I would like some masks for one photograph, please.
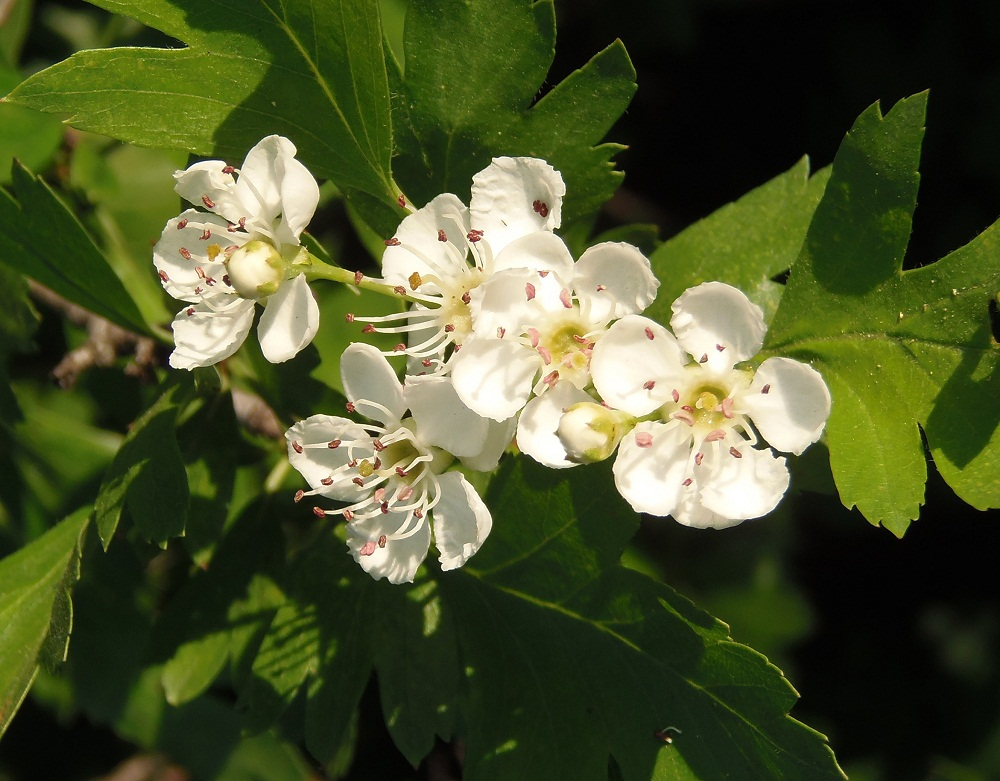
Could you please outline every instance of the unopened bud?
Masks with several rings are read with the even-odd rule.
[[[239,295],[248,299],[263,299],[276,292],[285,278],[286,262],[271,244],[260,240],[252,240],[233,252],[226,262],[230,283]]]
[[[569,459],[581,463],[593,463],[609,458],[629,428],[630,417],[617,410],[611,409],[594,402],[580,402],[569,407],[561,417],[557,432]]]

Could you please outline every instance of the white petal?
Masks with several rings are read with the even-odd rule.
[[[342,354],[340,365],[342,382],[348,399],[357,405],[358,412],[368,418],[390,426],[401,420],[406,408],[401,385],[394,371],[385,357],[378,349],[368,343],[352,343]]]
[[[491,165],[473,177],[470,207],[472,228],[484,231],[484,237],[496,255],[514,240],[537,231],[551,231],[560,226],[562,199],[566,191],[561,175],[543,160],[524,157],[500,157],[493,159]]]
[[[352,482],[348,475],[326,486],[322,481],[330,478],[353,457],[349,448],[350,442],[359,441],[369,443],[372,437],[357,423],[339,416],[314,415],[296,423],[285,434],[289,462],[306,480],[310,487],[326,497],[352,503],[371,493],[371,489],[360,487]],[[341,446],[330,448],[329,443],[341,440]],[[301,453],[295,446],[301,447]]]
[[[376,581],[386,577],[393,584],[412,582],[420,565],[426,557],[430,542],[430,528],[426,520],[419,521],[420,527],[416,533],[402,539],[388,540],[383,548],[376,543],[382,534],[388,536],[398,531],[406,519],[406,514],[391,512],[362,520],[350,521],[346,527],[348,548],[355,559]],[[366,547],[372,550],[370,554],[361,554]]]
[[[717,462],[709,465],[707,459],[703,466],[694,468],[701,490],[701,504],[708,510],[723,518],[736,522],[765,515],[777,506],[789,486],[789,474],[784,457],[777,457],[769,450],[756,450],[747,443],[739,447],[742,457],[737,459],[723,450]],[[715,528],[724,528],[716,522]]]
[[[467,272],[466,234],[470,231],[468,208],[454,194],[446,193],[437,196],[427,205],[403,219],[393,237],[401,243],[397,246],[387,246],[382,257],[382,276],[389,284],[408,286],[410,276],[415,272],[421,276],[452,280]],[[429,280],[419,291],[423,293],[439,293],[439,287]],[[441,230],[446,240],[441,242]]]
[[[215,246],[217,250],[233,245],[240,246],[249,238],[244,234],[232,234],[227,231],[228,223],[220,217],[193,210],[187,210],[169,221],[153,249],[153,261],[165,290],[174,298],[194,302],[200,301],[205,294],[232,291],[223,281],[226,274],[223,254],[219,252],[213,261],[209,256],[209,247]],[[210,285],[205,279],[213,280]]]
[[[488,420],[468,408],[458,396],[449,377],[433,376],[407,377],[403,389],[403,399],[415,422],[417,435],[422,443],[440,448],[457,456],[474,456],[482,450],[486,440]]]
[[[821,375],[809,365],[789,358],[776,357],[765,360],[757,370],[749,390],[741,396],[738,402],[765,440],[778,451],[799,455],[811,444],[819,439],[830,412],[831,400],[829,390]],[[762,392],[766,386],[767,393]]]
[[[289,140],[273,134],[263,139],[250,149],[239,171],[233,195],[242,206],[244,216],[255,221],[271,225],[275,224],[282,209],[280,173],[283,173],[284,166],[278,162],[294,157],[295,147]]]
[[[564,241],[553,233],[538,232],[526,235],[510,243],[496,256],[492,271],[496,273],[508,269],[518,268],[552,272],[561,280],[561,286],[572,287],[574,268],[573,257]]]
[[[492,529],[492,520],[490,512],[471,484],[459,472],[449,472],[438,477],[442,496],[431,512],[433,522],[435,543],[440,553],[439,559],[443,571],[448,571],[460,567],[478,551]]]
[[[607,404],[636,416],[645,415],[672,400],[672,392],[682,384],[686,356],[674,336],[656,322],[638,315],[629,315],[614,323],[596,343],[591,359],[590,368],[595,388]],[[645,387],[651,382],[653,387]]]
[[[691,439],[687,428],[675,425],[671,427],[660,423],[646,421],[640,424],[623,438],[613,468],[616,487],[635,511],[661,516],[670,515],[676,507],[683,488],[683,482],[689,475],[689,462]],[[639,444],[646,436],[650,437],[645,447]]]
[[[317,332],[319,324],[319,309],[304,275],[300,275],[284,282],[274,294],[267,299],[258,327],[258,335],[264,356],[272,363],[284,362],[295,356],[311,342]]]
[[[505,421],[521,410],[530,395],[534,378],[542,364],[542,359],[535,351],[512,340],[476,338],[465,344],[459,353],[455,354],[450,362],[452,379],[455,389],[465,405],[478,414],[496,421]]]
[[[502,455],[510,445],[513,438],[518,418],[515,416],[503,421],[486,420],[488,425],[486,438],[482,450],[473,456],[465,456],[461,458],[462,464],[473,470],[488,472],[496,468]]]
[[[684,292],[672,305],[671,326],[681,346],[699,362],[716,372],[728,371],[737,363],[747,360],[757,353],[762,345],[766,327],[761,309],[735,288],[720,282],[706,282]]]
[[[496,338],[502,333],[515,337],[523,332],[524,328],[538,324],[548,312],[560,312],[565,309],[559,297],[563,287],[554,273],[543,277],[535,271],[527,269],[508,269],[491,276],[481,285],[471,291],[470,310],[473,316],[473,332],[477,337]]]
[[[216,311],[204,303],[199,303],[180,311],[175,317],[172,324],[175,347],[169,358],[169,363],[173,368],[188,369],[210,366],[234,354],[243,343],[252,325],[254,314],[254,305],[252,301],[222,295],[214,298],[228,300],[229,308],[222,312]]]
[[[288,142],[291,152],[279,155],[275,162],[280,192],[280,205],[282,216],[282,225],[278,238],[283,243],[297,244],[299,236],[312,219],[319,200],[319,187],[314,177],[302,163],[294,158],[295,148]]]
[[[528,402],[521,414],[517,428],[517,444],[519,449],[543,465],[553,468],[566,468],[579,465],[569,459],[557,431],[562,416],[566,408],[577,402],[593,401],[592,397],[568,382],[559,382],[551,390]]]
[[[581,308],[592,322],[603,323],[642,311],[654,301],[659,283],[652,271],[649,260],[635,247],[626,243],[607,242],[592,246],[581,255],[574,268],[574,288],[581,303]]]
[[[233,191],[235,184],[234,175],[222,172],[228,165],[224,161],[211,160],[196,163],[185,170],[175,172],[175,191],[183,198],[194,205],[207,208],[231,222],[236,222],[243,213],[243,208]]]
[[[733,519],[722,516],[706,508],[701,502],[700,490],[697,481],[683,491],[677,506],[671,515],[678,523],[694,528],[708,528],[723,529],[738,525],[746,519]]]

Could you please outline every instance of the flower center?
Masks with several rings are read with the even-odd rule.
[[[554,328],[543,333],[538,333],[535,347],[545,362],[547,371],[557,371],[560,379],[567,379],[582,390],[590,381],[589,367],[594,341],[587,336],[588,326],[575,316],[561,317]],[[535,342],[535,335],[529,331],[529,335]]]
[[[252,240],[233,252],[226,261],[227,270],[230,283],[237,293],[244,298],[255,300],[266,298],[277,291],[285,277],[286,263],[274,246],[268,242],[260,240]]]

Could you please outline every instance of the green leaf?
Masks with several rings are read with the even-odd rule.
[[[372,668],[376,672],[390,734],[414,764],[431,748],[434,736],[462,739],[466,748],[464,776],[469,779],[606,779],[612,757],[625,779],[778,778],[843,778],[823,737],[786,715],[796,698],[794,690],[761,655],[728,639],[726,627],[659,583],[619,566],[620,551],[639,520],[608,487],[608,469],[576,469],[557,474],[524,460],[510,463],[493,481],[487,501],[494,515],[493,533],[463,570],[442,573],[430,564],[432,575],[404,588],[370,580],[346,554],[342,540],[323,532],[291,563],[284,587],[288,599],[264,640],[240,700],[252,709],[257,727],[275,721],[306,688],[306,746],[323,761],[335,753]],[[653,734],[668,725],[679,729],[669,746]]]
[[[656,300],[643,314],[664,323],[669,322],[671,315],[670,305],[688,288],[710,280],[723,281],[738,288],[764,310],[766,319],[771,320],[784,288],[772,279],[791,267],[800,251],[812,216],[825,187],[830,171],[826,168],[810,176],[808,158],[803,158],[792,168],[689,227],[660,246],[649,258],[661,283]]]
[[[109,546],[126,506],[136,527],[145,539],[161,544],[184,533],[189,503],[188,479],[177,440],[176,424],[179,412],[189,400],[193,385],[187,378],[177,374],[160,398],[135,421],[106,473],[95,503],[96,524],[105,550]]]
[[[318,176],[332,178],[340,187],[364,191],[387,203],[394,203],[397,194],[390,175],[391,116],[378,7],[376,0],[344,0],[320,6],[306,0],[233,2],[226,0],[92,0],[99,7],[134,18],[188,45],[177,49],[123,48],[80,52],[23,82],[6,100],[48,112],[68,112],[70,125],[141,145],[219,156],[237,164],[257,141],[272,133],[284,134],[297,145],[300,159]]]
[[[4,6],[4,12],[0,20],[0,61],[12,67],[16,65],[20,57],[21,49],[30,26],[31,20],[32,3],[28,0],[8,0]]]
[[[526,155],[544,158],[564,175],[568,190],[562,215],[565,223],[590,216],[612,195],[622,179],[609,160],[622,147],[612,144],[597,145],[626,108],[635,91],[635,72],[620,40],[615,42],[536,101],[536,95],[546,78],[554,57],[555,19],[552,0],[431,0],[409,4],[405,30],[405,77],[396,67],[389,70],[394,80],[394,112],[397,148],[396,175],[409,199],[420,204],[445,191],[467,196],[473,175],[498,155]]]
[[[0,183],[10,182],[9,162],[15,158],[30,169],[39,169],[47,165],[60,146],[63,135],[63,127],[57,119],[27,108],[13,105],[0,105]],[[0,94],[6,94],[22,81],[21,74],[12,66],[0,62]],[[15,13],[19,7],[27,7],[27,3],[14,2]],[[0,42],[0,59],[3,55],[2,40]],[[6,25],[1,25],[0,33],[6,29]]]
[[[12,173],[19,203],[4,191],[0,189],[0,261],[43,284],[58,294],[130,331],[146,334],[150,332],[134,302],[103,256],[75,217],[46,183],[15,162]]]
[[[0,561],[0,737],[4,733],[28,691],[39,667],[39,657],[48,664],[55,664],[65,659],[73,617],[69,591],[79,576],[80,543],[89,519],[89,507],[75,513],[24,548]]]
[[[899,102],[884,118],[876,104],[860,116],[838,151],[824,197],[818,207],[765,344],[765,353],[779,353],[811,362],[822,373],[831,389],[833,405],[827,428],[831,465],[842,501],[901,537],[923,502],[926,463],[920,425],[939,471],[961,498],[980,509],[1000,506],[1000,373],[996,372],[1000,350],[991,335],[989,308],[1000,287],[1000,222],[937,263],[913,270],[902,270],[918,188],[918,166],[926,104],[926,93]]]

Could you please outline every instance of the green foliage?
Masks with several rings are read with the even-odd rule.
[[[532,3],[525,0],[434,0],[409,5],[404,32],[405,68],[389,67],[394,87],[394,119],[398,157],[395,164],[397,179],[412,202],[424,203],[443,191],[466,195],[473,175],[497,155],[526,155],[544,158],[564,175],[568,189],[563,215],[566,222],[589,217],[612,195],[622,178],[609,161],[620,145],[598,143],[627,106],[635,90],[635,72],[621,42],[615,42],[536,101],[537,92],[545,80],[554,56],[555,18],[552,0]]]
[[[88,524],[89,508],[84,508],[69,517],[33,542],[0,562],[0,737],[5,732],[38,672],[40,661],[52,666],[65,659],[73,618],[73,611],[69,592],[79,575],[80,543]]]
[[[235,680],[251,723],[262,729],[280,719],[297,699],[305,695],[305,739],[310,751],[322,760],[331,759],[346,736],[354,709],[372,669],[376,672],[387,726],[398,747],[414,764],[427,754],[436,735],[466,741],[466,778],[605,778],[611,756],[626,778],[714,778],[727,771],[748,778],[841,778],[824,738],[786,715],[796,695],[778,671],[752,650],[728,640],[726,628],[663,585],[619,566],[617,557],[638,519],[604,488],[609,475],[595,467],[553,475],[522,460],[500,472],[487,498],[496,522],[488,544],[463,570],[423,577],[407,588],[370,580],[346,554],[343,542],[327,529],[318,530],[276,577],[282,596],[273,617],[262,638],[250,647],[252,662]],[[179,676],[183,663],[219,670],[226,647],[221,632],[244,628],[233,617],[233,606],[246,599],[246,576],[265,553],[249,518],[242,532],[223,544],[212,570],[196,580],[164,620],[161,645],[181,644],[167,667],[174,696],[190,697],[209,683]],[[681,730],[669,746],[653,734],[669,725]],[[217,596],[206,608],[194,595],[209,593]]]
[[[187,474],[177,440],[176,426],[179,413],[190,399],[192,387],[189,377],[177,374],[159,399],[133,424],[105,476],[95,503],[96,524],[105,548],[109,546],[126,507],[136,527],[145,539],[161,544],[184,533],[190,496]]]
[[[58,149],[63,137],[63,127],[57,119],[20,106],[0,105],[0,183],[10,183],[10,173],[5,161],[15,158],[30,169],[39,169],[51,160]],[[0,63],[0,95],[7,93],[21,81],[21,74],[10,64]],[[26,7],[26,2],[15,3],[15,10],[19,5]],[[0,42],[0,59],[3,55],[3,46]],[[0,32],[7,27],[0,26]]]
[[[970,243],[938,262],[921,268],[902,271],[919,181],[917,172],[927,95],[921,94],[898,103],[884,118],[876,104],[859,118],[838,151],[830,178],[767,338],[766,350],[808,360],[824,375],[834,398],[827,432],[833,471],[842,501],[900,536],[919,512],[927,474],[920,425],[938,469],[959,496],[977,508],[1000,507],[1000,376],[996,371],[1000,350],[990,331],[990,309],[1000,288],[1000,224],[995,224]]]
[[[803,158],[791,169],[687,228],[657,248],[649,258],[661,283],[656,300],[643,314],[667,324],[671,316],[670,304],[685,290],[708,280],[718,280],[737,287],[763,309],[767,320],[771,320],[781,298],[784,287],[773,279],[790,268],[798,256],[813,214],[825,187],[830,171],[824,169],[810,176],[808,158]]]
[[[385,204],[394,204],[397,193],[389,172],[392,143],[389,95],[377,2],[373,0],[342,0],[334,12],[316,13],[312,3],[298,0],[277,3],[261,0],[245,3],[193,0],[94,0],[95,5],[136,19],[189,45],[180,49],[124,48],[80,52],[24,82],[7,99],[46,112],[67,112],[72,125],[140,145],[183,150],[240,162],[249,148],[266,135],[279,132],[297,144],[301,158],[318,177],[331,177],[344,192],[360,191]],[[118,109],[106,111],[111,102]]]
[[[79,222],[46,183],[15,162],[11,173],[18,200],[0,189],[0,261],[46,286],[58,294],[128,330],[143,334],[151,333],[130,295]]]

